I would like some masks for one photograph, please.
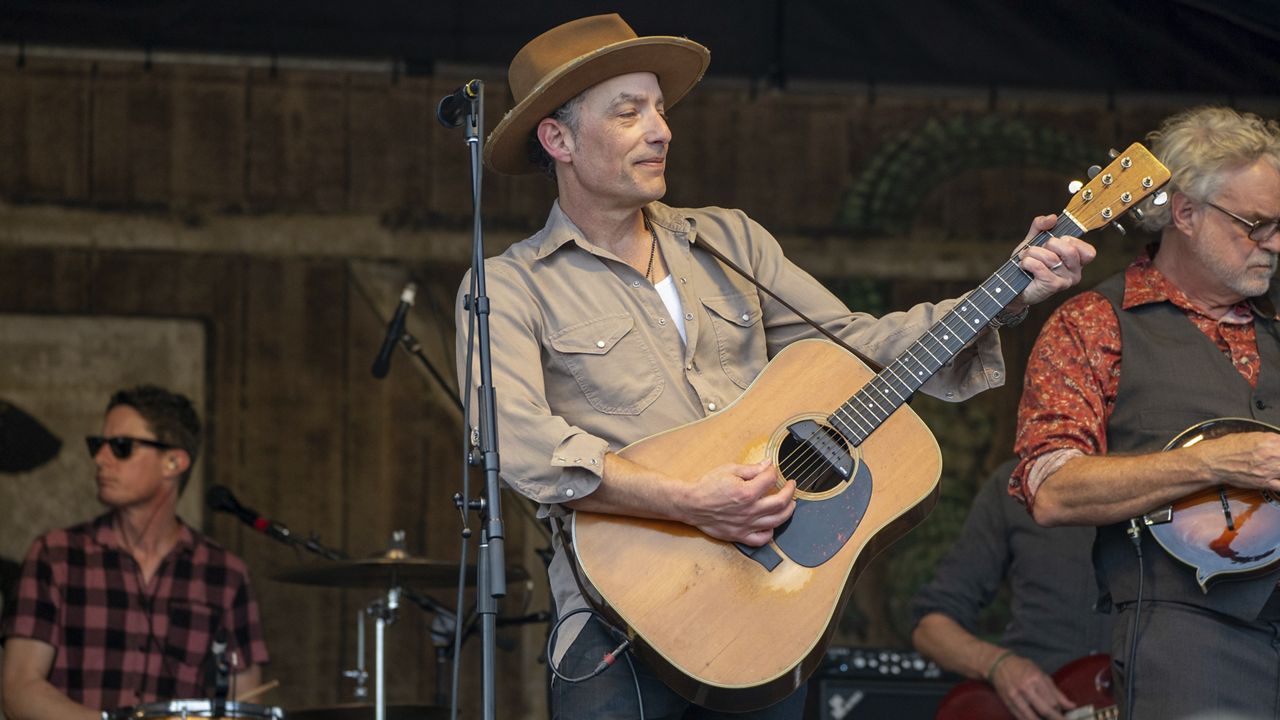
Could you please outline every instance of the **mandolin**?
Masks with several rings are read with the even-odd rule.
[[[941,455],[934,437],[905,402],[1031,283],[1014,255],[878,374],[835,344],[819,339],[795,342],[776,355],[738,400],[711,416],[639,441],[619,451],[622,457],[677,478],[697,478],[724,463],[754,463],[770,457],[783,479],[797,480],[794,517],[775,530],[774,540],[760,549],[719,541],[679,523],[581,511],[573,513],[571,548],[584,579],[601,594],[596,607],[639,639],[636,648],[667,684],[693,702],[719,711],[746,711],[773,704],[803,684],[820,662],[857,576],[873,556],[924,518],[938,498]],[[1075,194],[1052,231],[1033,236],[1026,244],[1041,245],[1052,236],[1078,236],[1109,224],[1167,181],[1169,173],[1141,144],[1133,144]]]
[[[1166,552],[1195,570],[1197,582],[1203,591],[1208,592],[1209,584],[1220,580],[1248,578],[1271,571],[1280,560],[1280,498],[1269,491],[1224,486],[1205,489],[1188,495],[1173,503],[1143,516],[1143,522]],[[1165,446],[1165,451],[1191,446],[1204,440],[1242,432],[1280,432],[1280,428],[1248,418],[1218,418],[1199,423],[1180,433]]]

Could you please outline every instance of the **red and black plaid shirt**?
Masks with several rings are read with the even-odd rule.
[[[1092,290],[1068,300],[1052,314],[1042,330],[1029,357],[1019,411],[1015,450],[1022,460],[1011,478],[1011,493],[1031,507],[1038,484],[1036,461],[1064,449],[1094,456],[1107,453],[1106,428],[1117,396],[1121,370],[1121,339],[1119,322],[1109,300]],[[1256,340],[1253,308],[1249,302],[1240,303],[1220,318],[1211,318],[1199,310],[1180,289],[1172,284],[1153,264],[1155,248],[1150,248],[1126,268],[1123,308],[1165,301],[1181,309],[1189,320],[1227,356],[1245,379],[1256,388],[1261,363]]]
[[[207,696],[204,673],[213,635],[220,626],[229,630],[228,652],[236,653],[236,671],[268,660],[257,603],[250,593],[248,572],[244,562],[202,534],[182,525],[178,542],[161,563],[148,589],[143,587],[139,565],[121,545],[108,513],[82,525],[49,533],[35,540],[25,559],[11,616],[0,626],[0,638],[25,637],[48,643],[56,652],[48,681],[75,701],[95,709],[109,710],[160,700],[201,698]]]

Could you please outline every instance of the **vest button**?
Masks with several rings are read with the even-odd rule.
[[[1262,399],[1256,399],[1255,402],[1255,406],[1258,410],[1262,410],[1266,409],[1267,405]]]

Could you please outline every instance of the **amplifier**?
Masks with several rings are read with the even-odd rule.
[[[962,677],[946,672],[914,651],[883,648],[846,648],[830,648],[823,664],[810,680],[806,716],[810,720],[855,720],[885,718],[896,720],[932,720],[943,697]]]

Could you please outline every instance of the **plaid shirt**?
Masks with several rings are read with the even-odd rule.
[[[48,681],[73,700],[94,709],[110,710],[160,700],[201,698],[207,695],[204,672],[214,634],[220,625],[229,630],[228,657],[235,653],[237,671],[268,660],[257,603],[250,594],[247,567],[239,558],[183,523],[176,546],[162,561],[149,588],[143,588],[139,566],[120,543],[109,513],[88,523],[49,533],[35,540],[25,559],[12,614],[0,628],[0,638],[23,637],[51,644],[56,652]]]

